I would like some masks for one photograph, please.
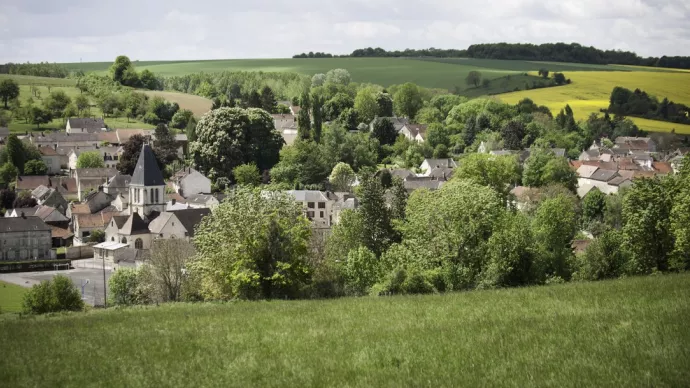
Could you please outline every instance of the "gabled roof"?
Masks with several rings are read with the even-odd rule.
[[[19,216],[20,217],[0,218],[0,232],[12,232],[35,231],[51,231],[51,227],[49,226],[38,217],[28,216],[23,217]]]
[[[59,155],[57,151],[57,150],[52,147],[38,147],[39,150],[43,157],[44,156],[57,156]]]
[[[210,214],[211,214],[211,210],[206,208],[200,209],[191,209],[175,210],[168,212],[173,214],[184,227],[187,230],[189,238],[194,236],[196,226],[200,223],[203,218]]]
[[[577,194],[579,198],[584,198],[589,192],[595,188],[596,187],[590,184],[585,184],[577,187]]]
[[[74,214],[75,221],[80,227],[93,228],[103,228],[108,225],[113,216],[117,214],[116,212],[100,212],[102,213],[90,214]]]
[[[457,165],[455,161],[451,158],[444,158],[442,159],[425,159],[424,162],[426,162],[432,169],[435,168],[439,167],[446,168],[453,168],[457,167]]]
[[[209,201],[213,199],[218,200],[213,195],[207,194],[196,194],[186,197],[186,199],[187,203],[196,204],[205,204]]]
[[[131,185],[150,186],[161,186],[165,185],[165,182],[155,156],[151,148],[148,144],[143,144],[131,181]]]
[[[87,129],[89,133],[92,133],[103,128],[107,128],[102,118],[71,118],[67,120],[71,128],[80,128]]]
[[[50,188],[43,185],[40,185],[31,192],[32,197],[36,198],[37,200],[41,200],[51,193],[54,190]]]
[[[455,169],[449,168],[433,168],[429,174],[427,175],[430,177],[436,178],[440,180],[447,180],[451,178],[453,174],[454,170]]]
[[[655,171],[660,174],[668,174],[673,172],[673,169],[670,163],[666,162],[653,162],[652,164]]]
[[[111,218],[118,230],[122,228],[126,222],[128,220],[129,216],[124,216],[116,215]]]
[[[139,214],[135,212],[131,215],[120,229],[120,233],[126,235],[130,235],[147,234],[150,232],[146,223],[139,215]]]
[[[63,131],[64,132],[52,132],[37,136],[31,136],[32,142],[49,142],[53,143],[70,142],[79,142],[98,143],[98,135],[95,133],[74,133],[70,134]]]
[[[578,168],[577,173],[579,177],[584,178],[590,178],[590,176],[599,168],[596,166],[583,165]]]
[[[113,131],[109,131],[105,132],[102,131],[97,133],[99,142],[105,142],[111,144],[118,144],[121,142],[119,141],[117,132]]]
[[[109,188],[124,188],[129,187],[132,178],[131,175],[117,173],[116,175],[109,179],[109,180],[106,186]]]
[[[433,179],[430,177],[419,177],[421,178],[409,179],[404,181],[404,186],[407,191],[413,191],[422,188],[426,188],[431,190],[435,190],[440,188],[445,182],[437,179]]]
[[[76,171],[76,176],[78,180],[92,178],[107,179],[117,174],[117,170],[113,168],[77,168]]]
[[[427,129],[427,125],[423,124],[409,124],[409,123],[402,126],[401,131],[403,127],[407,128],[410,133],[413,137],[415,137],[420,134],[423,138],[425,134]]]
[[[168,222],[173,216],[173,214],[169,212],[163,212],[155,219],[149,223],[148,228],[151,233],[155,234],[159,234]]]
[[[60,222],[69,221],[69,219],[62,214],[53,207],[47,206],[40,206],[35,212],[34,216],[38,217],[45,222]]]
[[[16,184],[16,190],[32,190],[32,191],[40,186],[51,187],[51,181],[49,176],[45,175],[41,175],[39,176],[18,176]]]
[[[328,198],[324,194],[323,192],[314,190],[290,190],[285,192],[293,196],[297,202],[327,202]]]
[[[39,205],[31,208],[23,208],[7,209],[5,214],[10,214],[15,211],[17,217],[19,217],[23,211],[25,216],[34,216],[35,212],[39,209]]]
[[[617,171],[613,170],[597,169],[589,178],[593,180],[601,181],[603,182],[607,182],[613,178],[617,176]]]
[[[608,184],[612,186],[619,186],[624,183],[626,182],[630,182],[632,178],[628,178],[623,176],[617,176],[608,181]]]
[[[147,134],[146,130],[140,129],[117,129],[116,133],[120,144],[126,143],[131,137],[135,135],[139,135],[146,136]]]

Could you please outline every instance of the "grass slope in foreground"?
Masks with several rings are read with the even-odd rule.
[[[23,297],[27,289],[17,285],[0,281],[0,313],[17,312],[21,311],[22,307],[22,303]]]
[[[599,113],[600,109],[608,108],[611,94],[614,87],[620,86],[633,90],[637,88],[656,96],[660,100],[666,97],[675,102],[690,105],[690,73],[681,71],[671,72],[652,72],[642,71],[622,72],[585,71],[566,73],[568,77],[572,79],[573,84],[556,87],[522,91],[498,95],[503,102],[514,104],[525,98],[529,98],[539,105],[547,105],[555,115],[567,104],[571,106],[577,119],[585,119],[592,113]],[[657,132],[670,132],[674,129],[677,134],[690,134],[690,125],[631,117],[642,130]]]
[[[613,281],[411,297],[348,298],[322,301],[241,302],[222,304],[180,304],[157,307],[102,311],[45,318],[0,320],[0,339],[3,355],[0,359],[0,380],[7,386],[226,386],[519,386],[684,386],[690,379],[690,275],[666,275]]]

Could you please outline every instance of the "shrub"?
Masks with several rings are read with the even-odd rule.
[[[84,304],[78,291],[70,279],[62,275],[57,275],[51,280],[44,281],[34,287],[25,294],[23,302],[23,308],[25,313],[34,314],[43,314],[51,312],[68,311],[78,311],[84,309]]]
[[[575,271],[572,277],[577,280],[599,280],[620,277],[624,272],[624,268],[627,261],[624,251],[621,247],[623,243],[621,233],[617,231],[610,231],[603,234],[589,245],[582,254],[578,255],[574,261]]]
[[[138,295],[139,282],[138,271],[134,269],[122,268],[114,272],[108,282],[108,286],[110,294],[109,302],[114,305],[122,305],[127,306],[137,304],[139,300]]]

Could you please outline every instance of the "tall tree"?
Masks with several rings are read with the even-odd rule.
[[[109,70],[112,79],[116,82],[120,83],[124,85],[124,82],[127,77],[126,73],[132,69],[132,65],[130,59],[126,56],[122,55],[115,58],[114,62],[111,66]]]
[[[423,104],[421,93],[417,85],[409,82],[402,85],[396,92],[394,96],[394,106],[395,110],[398,115],[407,117],[411,119],[414,119],[418,111],[422,108]]]
[[[380,117],[393,117],[393,106],[394,106],[392,97],[388,93],[380,92],[376,96],[376,100],[378,107],[378,111],[377,115]]]
[[[386,205],[384,196],[385,192],[381,183],[373,174],[365,174],[361,179],[359,194],[360,204],[358,211],[361,213],[363,225],[362,245],[369,249],[378,257],[397,239],[396,234],[392,227],[391,221],[390,210]]]
[[[381,145],[392,145],[396,140],[398,134],[395,130],[394,124],[387,118],[377,118],[373,125],[371,136],[377,139]]]
[[[466,179],[471,180],[478,184],[490,187],[498,193],[505,204],[509,203],[510,197],[510,190],[520,179],[520,168],[516,156],[492,156],[488,154],[471,153],[464,158],[454,173],[454,179]]]
[[[407,205],[408,195],[407,190],[405,189],[403,180],[398,176],[393,177],[391,186],[390,190],[392,195],[391,212],[391,218],[394,220],[403,221],[405,218],[405,209]]]
[[[261,103],[261,108],[265,110],[270,113],[275,113],[277,104],[275,95],[272,89],[268,86],[264,86],[261,91],[261,98],[260,96]]]
[[[377,115],[379,111],[379,106],[377,102],[376,95],[378,94],[378,90],[373,87],[366,87],[359,90],[355,98],[354,107],[363,122],[368,123],[372,121]]]
[[[143,145],[148,142],[148,139],[142,135],[132,135],[129,139],[123,146],[123,153],[118,160],[117,169],[121,174],[132,175],[135,168]]]
[[[195,154],[197,165],[201,170],[215,178],[224,177],[229,179],[232,175],[232,169],[238,165],[255,162],[260,171],[269,169],[277,163],[279,158],[279,152],[283,144],[282,135],[275,129],[272,117],[261,109],[221,108],[209,112],[200,119],[196,127],[197,140],[190,144],[190,152]]]
[[[8,105],[9,101],[14,99],[18,97],[20,93],[19,84],[18,86],[17,82],[11,79],[5,79],[0,82],[0,97],[3,101],[5,109],[8,109]]]
[[[350,166],[346,163],[340,161],[333,169],[330,175],[329,180],[331,184],[334,191],[345,192],[349,192],[356,179],[356,175]]]
[[[153,147],[158,158],[167,166],[178,159],[178,146],[174,136],[165,124],[158,124],[154,131],[155,141]]]
[[[298,114],[298,138],[305,140],[311,139],[312,135],[311,132],[311,120],[308,109],[302,108]]]
[[[560,194],[558,196],[544,200],[537,210],[533,222],[535,237],[539,251],[538,270],[537,272],[546,276],[542,281],[552,277],[559,277],[565,280],[569,280],[571,274],[570,265],[570,259],[572,255],[571,243],[577,230],[577,214],[572,201],[564,195]]]
[[[18,169],[19,174],[23,174],[26,157],[23,145],[16,135],[13,134],[8,137],[7,142],[6,149],[8,161]]]
[[[75,97],[74,101],[78,111],[79,115],[83,115],[81,114],[90,106],[89,99],[85,96],[81,94],[79,96]]]
[[[57,90],[50,93],[48,97],[44,101],[44,107],[52,112],[54,117],[60,117],[65,109],[71,102],[71,98],[62,90]]]
[[[521,122],[516,120],[512,120],[506,124],[501,131],[501,133],[504,143],[504,148],[510,150],[522,150],[522,143],[526,133],[524,124]]]
[[[317,143],[321,143],[321,138],[323,127],[323,106],[324,102],[322,96],[316,95],[313,99],[312,107],[313,127],[312,132],[312,136],[313,140]]]
[[[478,87],[481,83],[482,75],[479,71],[470,71],[467,76],[465,80],[467,85],[470,86]]]

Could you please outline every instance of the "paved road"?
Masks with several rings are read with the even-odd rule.
[[[50,279],[57,274],[61,274],[71,278],[76,287],[81,291],[81,287],[87,280],[89,281],[84,288],[83,298],[86,303],[92,305],[103,305],[103,293],[104,289],[103,274],[103,270],[100,266],[98,269],[94,268],[77,268],[70,270],[31,272],[4,274],[0,274],[0,280],[26,287],[31,287],[41,281]],[[106,266],[106,283],[113,271]]]

